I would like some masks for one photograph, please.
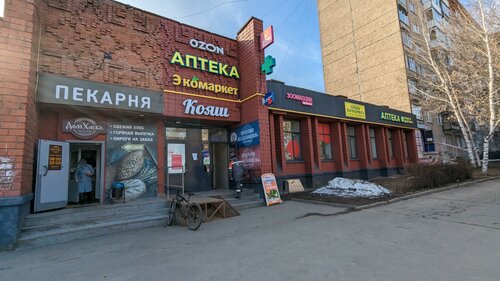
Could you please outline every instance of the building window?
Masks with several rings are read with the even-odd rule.
[[[426,152],[434,152],[435,150],[435,146],[434,141],[433,134],[431,130],[421,130],[422,138],[423,138],[424,150]]]
[[[326,123],[318,123],[318,130],[320,157],[321,160],[331,160],[332,158],[331,134],[330,124]]]
[[[409,3],[409,8],[411,12],[415,14],[416,12],[415,4],[411,1]]]
[[[409,20],[407,12],[403,8],[399,6],[398,9],[399,18],[401,22],[402,22],[408,26],[409,26]]]
[[[425,116],[425,122],[431,123],[433,122],[432,119],[433,119],[432,117],[432,113],[428,111],[425,111],[424,118]]]
[[[405,31],[403,29],[402,34],[402,36],[403,44],[407,47],[411,49],[413,46],[412,39],[409,34]]]
[[[370,133],[370,142],[371,146],[372,158],[377,159],[378,157],[376,141],[376,136],[374,127],[369,129]]]
[[[412,94],[416,94],[417,90],[417,85],[416,81],[409,79],[408,78],[408,82],[409,92]]]
[[[423,120],[422,113],[422,111],[421,106],[411,104],[413,105],[411,105],[412,109],[412,114],[414,114],[418,120]]]
[[[416,67],[416,63],[414,59],[410,57],[405,55],[406,57],[406,65],[407,69],[409,69],[411,71],[415,72],[417,71]]]
[[[388,135],[389,150],[389,154],[390,158],[394,158],[394,150],[392,136],[392,131],[390,130],[387,131]]]
[[[398,0],[398,1],[400,4],[401,5],[404,7],[406,7],[406,0]]]
[[[165,129],[166,139],[171,140],[186,140],[187,135],[187,131],[186,128],[180,128],[170,127],[166,127]]]
[[[0,0],[0,18],[3,18],[4,17],[5,1],[6,0]]]
[[[412,31],[417,34],[420,34],[421,33],[420,26],[416,24],[412,24]]]
[[[443,125],[443,118],[441,114],[438,114],[438,123],[439,125]]]
[[[297,160],[302,160],[301,152],[300,137],[300,122],[292,120],[284,120],[283,123],[284,137],[285,159],[290,161]]]
[[[349,151],[350,155],[350,159],[358,159],[357,153],[356,136],[355,127],[349,126],[347,127],[348,139]]]

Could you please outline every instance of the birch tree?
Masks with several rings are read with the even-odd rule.
[[[420,15],[422,30],[422,37],[417,39],[417,44],[422,46],[423,52],[417,52],[418,59],[424,64],[426,70],[419,81],[417,93],[428,106],[436,112],[451,112],[453,119],[457,122],[465,141],[470,162],[475,167],[482,166],[482,172],[487,174],[489,144],[496,130],[499,126],[499,93],[498,89],[499,51],[499,0],[474,0],[465,10],[462,6],[452,12],[450,21],[444,26],[442,35],[437,31],[428,31],[426,15],[423,11]],[[480,161],[478,147],[474,141],[478,139],[482,147],[484,160]],[[476,131],[484,132],[478,135]],[[471,129],[474,124],[476,130]]]

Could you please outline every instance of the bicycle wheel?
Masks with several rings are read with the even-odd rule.
[[[176,215],[178,212],[179,207],[178,209],[177,203],[172,201],[169,210],[167,221],[167,225],[170,226],[172,225],[175,219]]]
[[[190,204],[188,207],[186,217],[186,223],[189,229],[195,231],[193,230],[197,230],[200,226],[202,222],[203,218],[203,212],[201,206],[198,204]]]

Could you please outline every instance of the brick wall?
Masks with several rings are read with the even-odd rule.
[[[240,31],[237,36],[240,63],[239,66],[240,72],[242,73],[240,81],[240,96],[242,100],[258,93],[262,94],[267,92],[266,77],[260,71],[260,67],[263,61],[265,51],[261,51],[259,45],[259,37],[263,29],[263,25],[262,21],[252,17],[247,24]],[[263,157],[261,159],[261,172],[264,173],[272,172],[272,165],[270,157],[265,156],[271,154],[270,133],[268,108],[262,104],[262,96],[256,96],[242,103],[241,114],[241,123],[247,123],[255,120],[259,120],[260,132],[260,153]]]
[[[6,0],[4,18],[0,18],[0,147],[0,197],[18,196],[32,192],[32,168],[34,156],[33,152],[37,136],[37,118],[34,94],[36,75],[35,69],[38,46],[39,17],[35,12],[35,4],[25,0]]]

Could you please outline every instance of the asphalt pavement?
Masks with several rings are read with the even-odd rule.
[[[184,227],[159,227],[82,240],[56,245],[0,253],[0,280],[176,280],[382,280],[415,281],[434,280],[500,280],[500,180],[495,180],[360,211],[348,212],[343,208],[288,201],[281,205],[244,210],[240,216],[203,224],[199,230],[194,232]]]

